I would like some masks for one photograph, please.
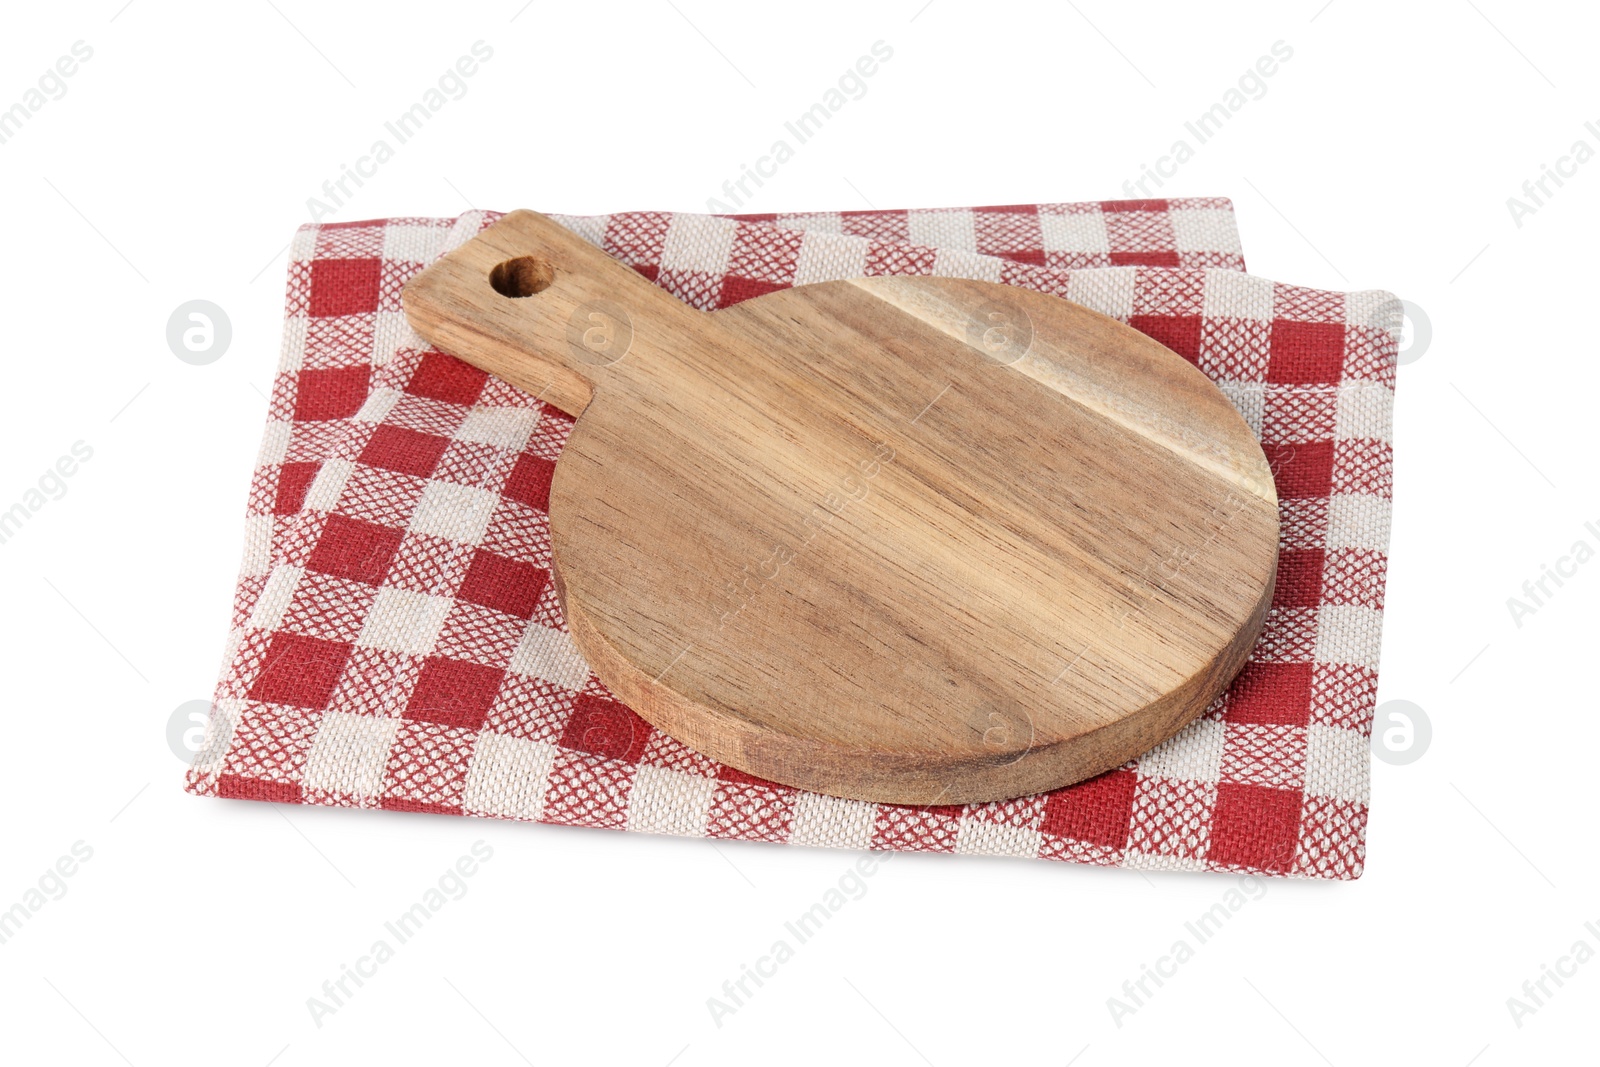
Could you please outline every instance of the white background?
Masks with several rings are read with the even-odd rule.
[[[95,455],[0,553],[4,700],[0,909],[11,906],[78,840],[94,855],[0,952],[0,1056],[12,1062],[450,1063],[1035,1063],[1202,1062],[1495,1064],[1592,1060],[1600,962],[1586,964],[1518,1027],[1505,1002],[1600,923],[1593,821],[1594,665],[1600,561],[1586,566],[1518,628],[1505,602],[1600,519],[1594,483],[1594,246],[1600,162],[1587,164],[1519,227],[1505,204],[1599,119],[1592,11],[1503,1],[1239,4],[814,3],[794,6],[691,0],[609,7],[549,0],[366,5],[254,0],[226,4],[109,1],[9,7],[0,39],[0,107],[10,106],[79,39],[94,55],[0,152],[6,340],[0,510],[13,504],[79,439]],[[943,856],[899,856],[737,1014],[715,1027],[705,1005],[856,861],[846,853],[421,816],[224,802],[188,797],[164,733],[174,707],[210,693],[224,636],[245,495],[277,352],[286,243],[316,193],[480,38],[495,57],[334,219],[456,214],[470,206],[590,213],[639,208],[705,210],[705,202],[880,38],[895,56],[746,210],[932,206],[1112,198],[1280,39],[1294,57],[1160,193],[1234,197],[1252,272],[1325,289],[1390,288],[1428,312],[1433,340],[1398,376],[1395,515],[1380,698],[1415,700],[1433,719],[1433,745],[1411,766],[1376,764],[1366,877],[1352,884],[1276,880],[1119,1028],[1105,1004],[1234,884],[1234,879]],[[480,838],[494,849],[468,889],[319,1028],[305,1005]],[[172,309],[201,297],[232,317],[233,346],[209,367],[180,363],[163,336]]]

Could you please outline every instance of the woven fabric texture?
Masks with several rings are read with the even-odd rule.
[[[1213,379],[1255,430],[1276,473],[1282,529],[1277,593],[1265,630],[1240,678],[1193,725],[1121,769],[1052,793],[983,805],[914,807],[843,800],[762,781],[711,760],[655,730],[606,691],[571,644],[550,577],[547,490],[572,420],[518,390],[424,346],[405,324],[399,293],[410,276],[499,217],[476,211],[456,219],[400,219],[304,227],[293,240],[282,356],[248,506],[246,550],[210,725],[186,787],[206,796],[508,818],[669,834],[839,847],[991,854],[1153,869],[1206,869],[1350,880],[1362,872],[1391,491],[1391,415],[1397,339],[1394,298],[1385,292],[1329,293],[1246,276],[1229,202],[1209,199],[736,217],[657,213],[555,218],[690,304],[711,310],[791,285],[865,275],[930,274],[997,281],[1059,295],[1127,322],[1174,349]]]

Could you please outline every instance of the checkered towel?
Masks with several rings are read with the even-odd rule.
[[[205,796],[495,817],[683,835],[840,847],[1011,855],[1150,869],[1208,869],[1346,879],[1361,875],[1391,493],[1391,417],[1399,306],[1386,292],[1331,294],[1245,275],[1230,203],[1199,199],[718,218],[661,212],[554,218],[690,304],[708,311],[793,285],[866,275],[931,274],[997,281],[1059,295],[1129,323],[1197,364],[1245,415],[1277,473],[1282,548],[1274,606],[1248,665],[1226,694],[1177,736],[1116,771],[1048,794],[986,804],[915,807],[844,800],[773,784],[719,764],[660,733],[615,699],[590,671],[569,638],[549,574],[548,487],[572,420],[515,388],[424,346],[406,325],[399,297],[407,279],[499,217],[488,213],[306,226],[293,239],[282,356],[249,500],[245,557],[212,718],[186,787]]]

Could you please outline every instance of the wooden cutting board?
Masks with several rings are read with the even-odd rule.
[[[918,804],[979,802],[1041,792],[1114,768],[1164,740],[1204,710],[1243,665],[1271,602],[1279,539],[1272,472],[1247,425],[1216,387],[1184,359],[1132,329],[1060,298],[995,284],[931,277],[860,278],[778,291],[712,314],[693,309],[542,215],[520,210],[413,278],[403,296],[410,323],[426,340],[578,417],[553,479],[549,509],[555,577],[573,640],[606,686],[660,730],[751,775],[847,798]]]

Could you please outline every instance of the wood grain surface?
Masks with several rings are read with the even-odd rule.
[[[599,677],[646,720],[704,753],[758,777],[850,798],[917,804],[977,802],[1037,793],[1116,767],[1170,736],[1207,707],[1244,663],[1271,602],[1279,539],[1272,472],[1245,422],[1210,381],[1175,353],[1118,322],[1053,296],[988,283],[929,277],[865,278],[781,290],[712,314],[692,309],[541,215],[516,211],[415,278],[403,294],[409,321],[427,341],[579,417],[552,482],[550,517],[556,579],[573,639]]]

